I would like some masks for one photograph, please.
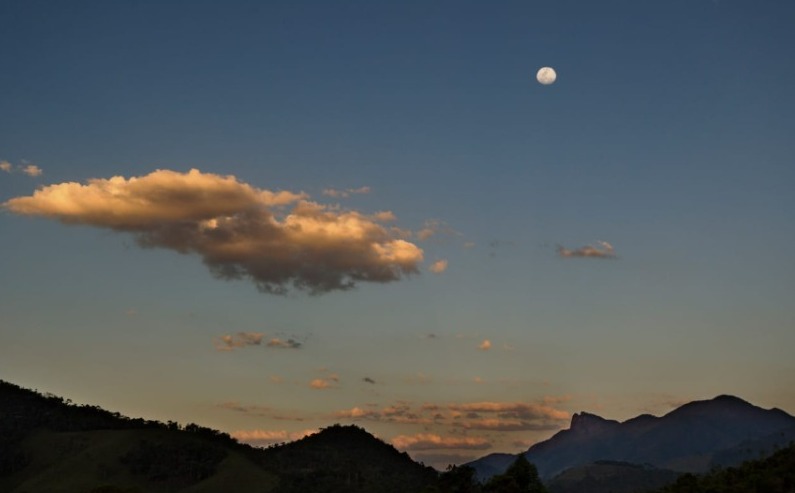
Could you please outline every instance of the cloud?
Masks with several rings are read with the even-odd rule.
[[[385,407],[380,409],[368,409],[357,407],[336,412],[333,417],[340,419],[349,419],[357,421],[365,420],[403,424],[431,424],[433,420],[423,416],[419,413],[412,410],[411,406],[406,403],[402,402],[394,405]]]
[[[16,170],[31,177],[35,177],[43,175],[43,170],[38,166],[34,164],[25,163],[24,159],[22,164],[18,165],[15,167],[9,162],[5,160],[0,160],[0,171],[8,173],[14,173]]]
[[[257,429],[253,430],[240,430],[230,433],[232,437],[241,442],[244,442],[254,446],[266,446],[282,442],[294,441],[316,433],[319,430],[313,429],[308,429],[299,431],[291,432],[284,430],[268,430]]]
[[[334,198],[347,198],[351,195],[358,194],[369,194],[371,191],[370,187],[366,186],[354,189],[352,188],[341,190],[331,188],[327,188],[322,191],[322,194]]]
[[[256,345],[260,345],[264,336],[264,333],[254,332],[240,332],[230,335],[225,335],[214,338],[213,343],[217,351],[231,351],[242,347]]]
[[[43,170],[39,167],[33,164],[29,164],[24,166],[20,167],[20,171],[25,174],[31,177],[35,177],[39,176],[43,174]]]
[[[571,419],[568,412],[557,409],[549,405],[542,404],[511,402],[495,402],[485,401],[479,402],[459,404],[450,404],[449,409],[460,412],[491,413],[497,413],[504,418],[513,418],[531,420],[554,420],[563,421]]]
[[[485,351],[491,349],[492,345],[491,341],[487,339],[485,339],[479,344],[478,349]]]
[[[296,339],[288,338],[289,339],[271,338],[267,343],[268,347],[280,348],[291,349],[298,349],[302,347],[302,343],[295,340]]]
[[[501,431],[544,431],[561,429],[558,424],[546,423],[535,423],[523,420],[495,418],[485,418],[481,419],[474,419],[457,423],[454,424],[465,429],[476,430]]]
[[[444,259],[434,262],[429,268],[430,271],[436,274],[440,274],[447,270],[448,265],[448,261]]]
[[[561,245],[558,245],[557,250],[558,255],[565,258],[599,258],[612,259],[616,258],[613,246],[609,243],[604,241],[600,241],[595,245],[586,245],[576,249],[571,250],[566,248]]]
[[[306,194],[286,191],[274,192],[253,187],[230,176],[222,176],[193,169],[186,173],[160,169],[142,177],[99,179],[91,179],[85,184],[70,182],[42,187],[30,196],[13,198],[2,205],[16,214],[53,218],[67,224],[83,224],[132,234],[141,247],[157,247],[200,256],[213,275],[222,279],[250,279],[262,292],[284,294],[294,289],[316,294],[350,289],[360,282],[388,283],[418,272],[424,252],[414,244],[399,237],[398,232],[381,224],[378,219],[350,210],[343,210],[309,201]]]
[[[330,388],[334,386],[339,383],[339,378],[336,374],[332,374],[325,377],[319,378],[314,379],[310,381],[309,386],[313,389],[320,390]]]
[[[503,402],[494,402],[488,401],[464,403],[451,403],[445,404],[429,402],[418,404],[405,401],[398,401],[393,404],[381,407],[372,403],[338,411],[329,418],[357,421],[365,421],[406,425],[426,425],[449,426],[459,430],[480,430],[498,432],[529,431],[546,431],[557,430],[570,419],[570,414],[545,403]]]
[[[444,437],[436,434],[426,433],[421,433],[414,435],[400,435],[393,438],[392,443],[396,448],[404,450],[433,450],[448,449],[471,450],[482,450],[490,448],[492,445],[488,439],[480,437],[457,436],[453,437]]]

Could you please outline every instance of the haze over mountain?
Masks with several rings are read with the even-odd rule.
[[[718,455],[743,443],[759,441],[770,446],[785,441],[795,427],[795,417],[777,408],[766,410],[733,396],[722,395],[713,399],[688,403],[661,417],[646,414],[621,422],[582,412],[573,415],[569,429],[560,431],[549,439],[531,446],[524,454],[528,460],[536,465],[542,478],[550,478],[569,468],[602,460],[623,461],[683,472],[703,472],[708,470]],[[477,472],[480,479],[502,472],[516,457],[510,454],[493,454],[469,463]]]

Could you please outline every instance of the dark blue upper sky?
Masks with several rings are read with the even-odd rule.
[[[224,332],[286,330],[311,335],[302,354],[310,354],[313,339],[328,352],[282,362],[278,370],[254,361],[232,368],[213,351],[198,359],[202,367],[220,366],[212,377],[173,376],[190,396],[177,404],[141,406],[140,413],[173,413],[223,427],[248,426],[191,406],[202,398],[200,383],[230,375],[296,374],[321,365],[353,380],[366,375],[407,386],[372,397],[350,389],[335,394],[333,406],[350,408],[366,400],[483,399],[535,399],[547,394],[574,396],[570,412],[602,399],[605,412],[632,414],[650,392],[685,398],[731,393],[793,410],[792,363],[780,348],[792,346],[795,222],[795,3],[788,1],[635,1],[408,2],[0,1],[0,158],[13,172],[0,173],[0,202],[31,194],[38,186],[99,178],[142,176],[159,169],[227,174],[261,189],[302,191],[323,202],[322,189],[371,187],[372,193],[348,198],[343,207],[368,212],[392,210],[400,227],[419,231],[428,219],[448,230],[423,246],[426,264],[448,259],[450,268],[440,277],[428,272],[388,286],[363,285],[352,292],[282,298],[262,295],[247,283],[214,281],[197,259],[159,250],[137,250],[126,237],[3,213],[0,224],[5,249],[0,259],[0,336],[16,340],[14,356],[0,351],[8,375],[59,392],[61,383],[36,361],[50,361],[64,381],[79,381],[81,355],[99,345],[113,355],[128,347],[125,311],[150,315],[142,330],[166,344],[159,365],[168,366],[171,353],[189,354],[184,337],[198,337],[198,347]],[[540,387],[493,386],[490,395],[478,395],[482,388],[411,386],[405,383],[420,373],[441,382],[527,377]],[[554,246],[576,247],[610,241],[619,259],[560,258]],[[53,358],[42,347],[64,324],[75,327],[68,357]],[[449,335],[450,345],[424,359],[409,347],[427,333]],[[499,361],[472,362],[464,353],[486,339],[509,354]],[[319,404],[293,390],[280,394],[291,407],[314,410]],[[90,378],[73,392],[97,399],[109,392]],[[534,78],[542,65],[556,68],[557,83],[542,87]],[[393,361],[376,349],[387,341],[408,352]],[[243,387],[205,399],[249,400]],[[44,174],[31,178],[18,170],[34,162]],[[101,298],[108,312],[102,315],[85,308]],[[648,373],[630,371],[641,361]],[[77,275],[81,290],[67,287]],[[210,308],[221,297],[221,314]]]

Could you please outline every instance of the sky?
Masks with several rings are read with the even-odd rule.
[[[683,403],[728,394],[795,414],[795,262],[795,138],[795,4],[788,1],[405,1],[53,2],[0,0],[3,37],[0,50],[0,379],[137,417],[202,424],[258,446],[287,441],[336,423],[354,423],[432,466],[465,462],[492,452],[518,452],[568,426],[573,413],[585,411],[621,421],[645,412],[661,415]],[[554,85],[538,84],[535,73],[546,65],[558,72]]]

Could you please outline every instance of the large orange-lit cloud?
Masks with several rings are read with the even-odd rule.
[[[453,449],[463,450],[468,449],[481,450],[490,448],[492,444],[488,439],[480,437],[460,436],[447,436],[447,437],[429,433],[422,433],[414,435],[400,435],[393,438],[392,443],[396,448],[404,450],[430,450]]]
[[[222,176],[193,169],[186,173],[160,169],[144,176],[127,178],[118,176],[107,179],[91,179],[85,184],[70,182],[43,187],[30,196],[13,198],[2,205],[16,214],[53,218],[68,224],[84,224],[133,234],[140,246],[168,248],[186,254],[198,254],[216,277],[224,279],[250,279],[264,292],[284,294],[292,288],[316,294],[352,288],[359,282],[390,282],[418,272],[424,252],[414,244],[401,238],[398,230],[380,224],[395,217],[388,211],[368,215],[311,202],[306,194],[286,191],[274,192],[254,187],[231,176]]]

